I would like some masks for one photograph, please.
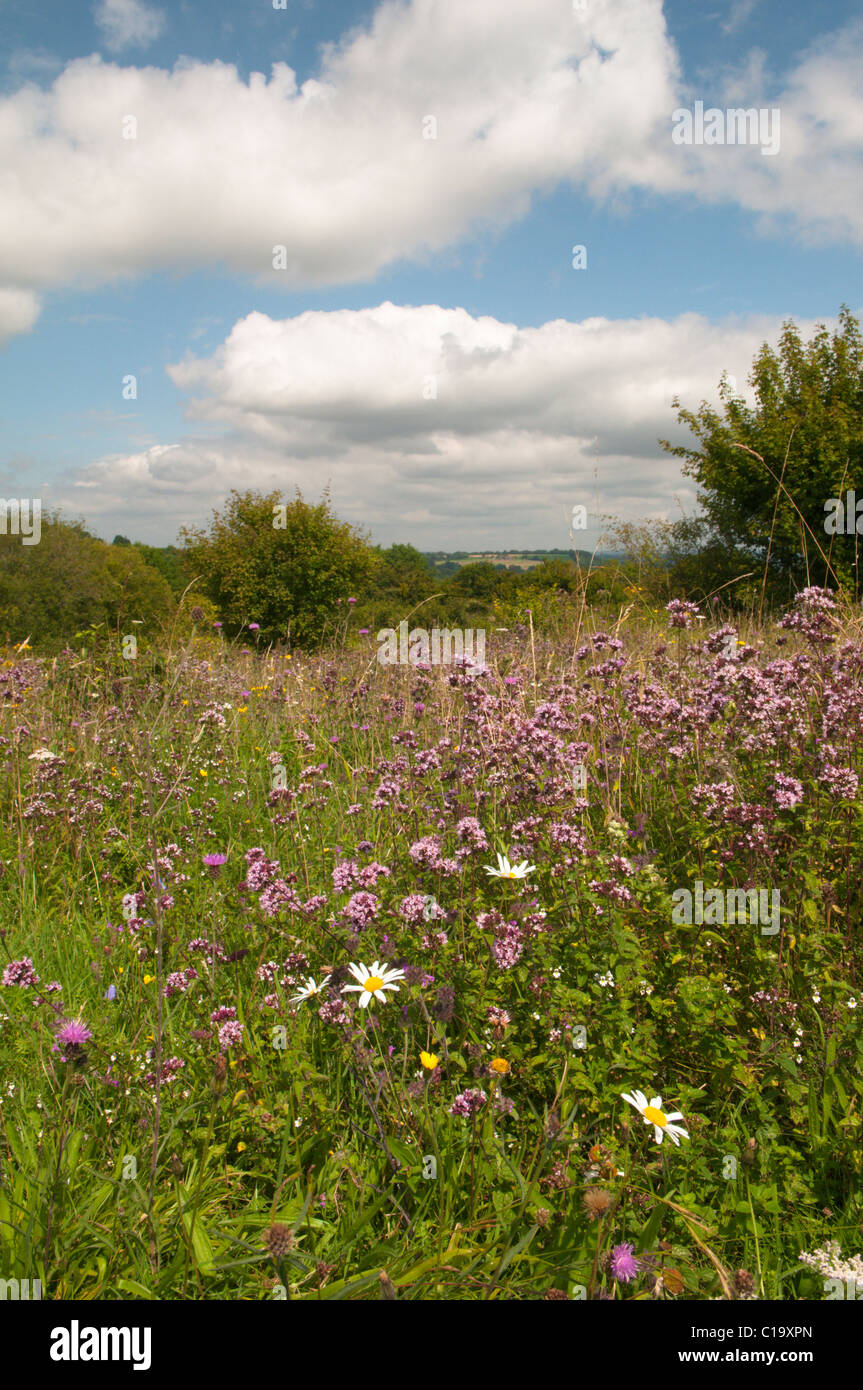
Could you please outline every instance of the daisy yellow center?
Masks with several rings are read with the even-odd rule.
[[[370,975],[366,979],[363,986],[366,991],[372,993],[382,988],[384,982],[382,978]]]
[[[512,870],[511,870],[504,875],[504,876],[510,879],[515,879],[519,876]]]
[[[664,1112],[652,1106],[647,1106],[643,1111],[644,1117],[655,1125],[664,1128],[668,1123]]]

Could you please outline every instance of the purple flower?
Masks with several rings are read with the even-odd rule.
[[[52,1051],[64,1051],[63,1060],[68,1061],[75,1057],[78,1049],[82,1048],[87,1041],[91,1039],[93,1035],[82,1020],[71,1020],[66,1022],[57,1030],[56,1039]]]
[[[774,782],[772,793],[775,804],[780,809],[790,809],[797,805],[803,798],[803,786],[798,780],[777,771],[774,776]]]
[[[233,1046],[241,1042],[244,1030],[244,1025],[236,1020],[232,1020],[223,1024],[219,1029],[218,1035],[220,1048],[223,1053],[227,1051]]]
[[[640,1263],[634,1255],[634,1245],[628,1242],[624,1242],[615,1246],[612,1251],[610,1266],[613,1277],[620,1282],[628,1282],[635,1278],[640,1269]]]
[[[416,894],[412,894],[402,900],[398,910],[403,919],[411,925],[417,925],[425,920],[426,904],[426,897]]]
[[[256,631],[260,630],[260,626],[257,622],[252,622],[248,624],[249,631]]]
[[[211,877],[218,877],[221,869],[227,861],[227,855],[219,853],[212,853],[203,856],[202,861],[210,873]]]
[[[354,597],[349,597],[348,600],[347,600],[349,604],[355,604],[358,600]]]
[[[379,915],[380,904],[379,899],[372,893],[360,891],[352,895],[343,911],[357,930],[362,930]]]
[[[464,1091],[458,1095],[450,1108],[450,1113],[455,1116],[469,1118],[478,1112],[487,1101],[487,1094],[480,1089],[470,1089]]]
[[[218,621],[214,621],[213,626],[214,628],[219,629],[223,626],[222,622]]]
[[[368,635],[369,631],[369,629],[367,629],[363,628],[358,630],[360,635]]]
[[[676,628],[689,628],[693,625],[693,621],[698,612],[697,604],[684,600],[675,599],[664,606],[669,615],[669,626]]]
[[[115,1000],[117,996],[117,988],[112,984],[108,988],[103,997],[105,999],[111,1001]]]
[[[176,1057],[166,1059],[161,1068],[160,1077],[162,1085],[167,1084],[174,1080],[179,1070],[186,1065],[185,1061]],[[157,1083],[157,1075],[153,1072],[148,1072],[144,1078],[144,1083],[153,1089]]]
[[[5,968],[2,978],[2,986],[16,985],[22,988],[27,988],[33,984],[37,984],[40,978],[33,968],[33,960],[26,957],[18,961],[13,961]]]
[[[828,763],[820,774],[818,780],[827,786],[833,794],[843,799],[854,800],[857,794],[858,782],[857,774],[848,767],[837,767]]]

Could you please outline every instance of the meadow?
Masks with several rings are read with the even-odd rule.
[[[859,611],[812,587],[762,623],[676,600],[659,611],[634,598],[621,613],[572,604],[566,622],[541,630],[538,616],[487,635],[486,667],[380,665],[373,635],[347,631],[337,648],[313,655],[256,647],[254,629],[235,642],[200,627],[182,641],[139,638],[135,657],[92,633],[51,659],[9,650],[0,672],[0,1072],[0,1277],[41,1282],[44,1298],[242,1300],[822,1299],[863,1293],[861,891],[863,716],[863,625]],[[687,892],[700,911],[674,911]]]

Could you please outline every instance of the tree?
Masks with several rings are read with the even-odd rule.
[[[327,629],[339,617],[338,599],[344,613],[346,601],[366,585],[379,563],[365,536],[333,515],[327,492],[317,506],[306,504],[298,490],[294,502],[284,504],[280,492],[264,493],[232,491],[221,513],[215,510],[209,529],[182,528],[181,535],[186,543],[186,556],[190,573],[202,576],[202,590],[214,601],[223,620],[238,632],[252,620],[258,623],[265,640],[287,639],[297,646],[312,648],[321,644]]]
[[[810,342],[802,344],[798,328],[789,320],[784,324],[777,352],[764,342],[748,379],[757,399],[754,409],[733,392],[725,376],[720,386],[721,415],[704,400],[696,414],[674,401],[679,420],[688,426],[700,446],[659,441],[665,450],[685,460],[683,472],[698,481],[708,544],[738,549],[742,568],[765,567],[774,581],[856,584],[857,535],[825,532],[826,504],[858,486],[863,494],[863,340],[858,322],[844,305],[835,334],[819,324]]]
[[[158,570],[166,580],[172,592],[177,599],[181,596],[194,576],[187,572],[187,558],[182,550],[172,545],[157,547],[136,541],[135,546],[147,564]]]
[[[58,513],[42,514],[40,543],[26,547],[15,534],[0,535],[0,613],[2,617],[2,637],[19,642],[29,636],[32,646],[51,648],[72,641],[77,630],[102,624],[117,634],[133,621],[144,623],[144,633],[165,622],[175,610],[170,590],[160,574],[145,563],[134,546],[109,546],[89,534],[81,523],[63,521]]]
[[[499,572],[495,565],[488,561],[477,561],[462,566],[452,580],[452,588],[454,593],[475,599],[490,600],[497,588],[500,578]]]

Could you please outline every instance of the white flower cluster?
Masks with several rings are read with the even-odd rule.
[[[801,1252],[799,1257],[802,1263],[826,1276],[843,1280],[853,1279],[863,1283],[863,1256],[855,1255],[843,1260],[839,1241],[828,1240],[823,1248],[819,1247],[813,1253]]]

